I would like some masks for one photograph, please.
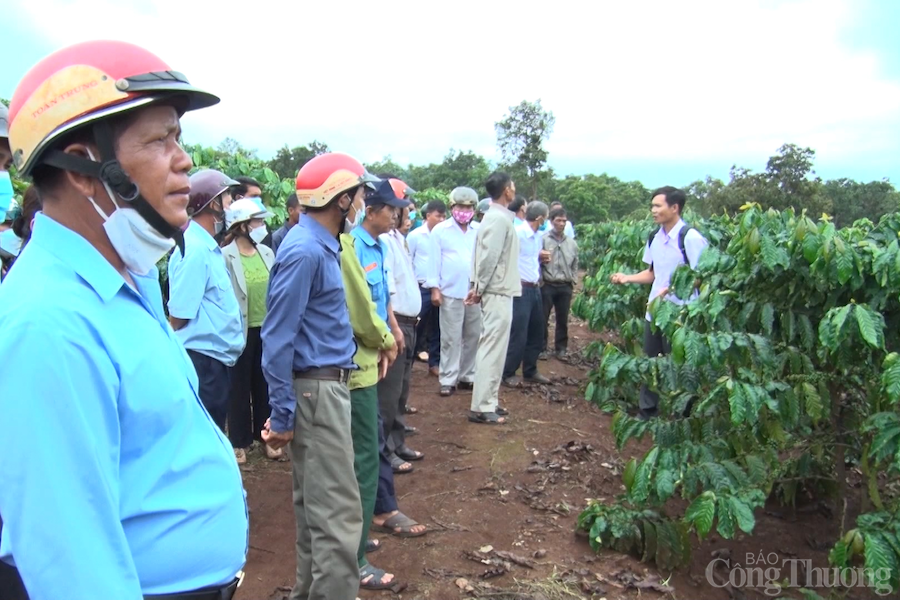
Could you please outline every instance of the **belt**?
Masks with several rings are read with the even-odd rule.
[[[538,283],[527,282],[525,281],[521,281],[521,285],[524,287],[530,288],[534,288],[539,287]]]
[[[350,370],[333,367],[326,367],[324,368],[314,368],[303,371],[293,371],[293,375],[295,379],[307,379],[333,381],[337,381],[345,384],[349,378]]]
[[[418,325],[419,321],[419,317],[413,317],[397,314],[395,312],[395,317],[398,323],[404,323],[410,325]]]
[[[229,584],[223,587],[215,588],[206,588],[190,592],[158,595],[145,595],[144,600],[232,600],[240,583],[241,579],[236,578]]]
[[[560,286],[573,286],[573,283],[569,281],[549,281],[545,280],[544,283],[545,285]]]

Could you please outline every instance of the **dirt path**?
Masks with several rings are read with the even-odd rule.
[[[378,534],[384,548],[369,556],[374,565],[394,573],[407,587],[398,593],[400,598],[449,600],[470,597],[546,600],[584,597],[627,598],[650,597],[716,599],[729,598],[729,592],[708,585],[704,571],[714,551],[743,557],[745,553],[776,552],[782,557],[810,558],[824,567],[827,551],[811,547],[827,539],[835,525],[821,515],[809,514],[790,524],[775,514],[758,514],[758,536],[727,543],[715,538],[695,547],[692,569],[670,575],[629,557],[613,553],[593,554],[585,538],[574,533],[576,519],[587,498],[613,499],[623,491],[620,478],[622,464],[641,448],[630,447],[620,456],[610,432],[611,417],[584,401],[579,387],[588,367],[551,360],[539,364],[543,373],[554,381],[554,386],[500,391],[503,404],[511,410],[512,421],[502,428],[469,424],[465,418],[471,395],[464,391],[448,398],[439,398],[437,380],[429,375],[424,364],[416,363],[410,403],[421,411],[408,421],[422,432],[409,440],[410,446],[427,454],[411,474],[395,476],[401,511],[432,528],[428,536],[406,540]],[[254,456],[243,471],[251,509],[251,546],[244,584],[236,600],[270,600],[286,598],[294,579],[294,524],[289,463],[270,463]],[[577,350],[597,338],[581,322],[573,322],[570,333]],[[361,592],[361,598],[390,598],[390,592]],[[666,583],[673,589],[664,595],[655,590]],[[515,555],[496,560],[497,550]],[[479,562],[479,553],[496,561]]]

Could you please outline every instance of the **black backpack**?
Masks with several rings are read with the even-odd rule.
[[[678,245],[683,257],[684,264],[690,265],[685,246],[685,239],[688,232],[693,228],[686,224],[679,230],[678,241]],[[653,240],[662,227],[658,227],[652,231],[649,237],[647,244],[649,250]],[[653,265],[651,261],[650,270],[653,270]]]

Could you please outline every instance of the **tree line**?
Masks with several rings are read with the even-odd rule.
[[[471,150],[450,149],[440,162],[400,165],[389,156],[365,166],[374,173],[389,172],[401,178],[419,192],[419,203],[444,197],[456,186],[471,187],[484,194],[483,183],[492,170],[501,169],[508,171],[519,185],[520,192],[530,199],[562,202],[573,222],[585,224],[647,216],[651,190],[639,181],[626,181],[608,173],[560,176],[548,163],[549,155],[545,146],[552,132],[556,117],[538,101],[524,101],[510,109],[495,125],[501,158],[496,164]],[[882,215],[900,210],[900,193],[889,180],[862,182],[846,178],[823,180],[814,171],[815,150],[789,143],[783,145],[769,158],[764,171],[758,172],[735,165],[731,169],[727,181],[709,176],[692,182],[664,182],[683,187],[688,194],[688,205],[694,213],[704,217],[720,214],[734,215],[741,207],[754,202],[765,208],[804,210],[815,218],[827,213],[838,227],[844,227],[864,217],[877,222]],[[275,209],[276,222],[284,217],[284,202],[299,168],[312,157],[332,150],[327,143],[318,140],[299,146],[283,145],[270,160],[265,160],[233,138],[227,138],[215,148],[198,145],[185,145],[197,167],[219,168],[232,176],[243,175],[257,178],[267,183],[265,201]]]

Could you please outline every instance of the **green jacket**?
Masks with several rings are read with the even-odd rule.
[[[341,252],[341,266],[342,276],[351,324],[357,345],[354,362],[359,368],[351,373],[349,384],[351,390],[373,386],[378,383],[378,355],[380,350],[388,350],[394,346],[395,340],[386,323],[378,316],[363,269],[355,252],[355,238],[348,234],[340,234]]]

